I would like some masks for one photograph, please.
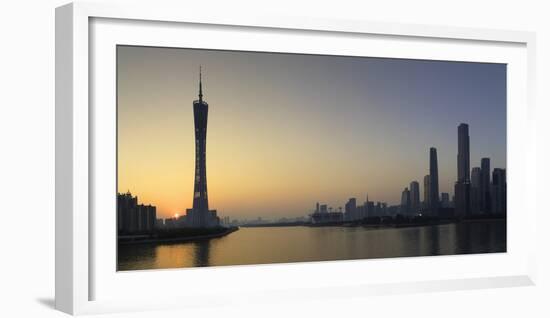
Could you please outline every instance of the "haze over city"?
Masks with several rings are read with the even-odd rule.
[[[482,157],[490,157],[492,167],[506,167],[506,67],[502,64],[471,63],[222,51],[118,46],[118,192],[131,191],[140,201],[155,205],[159,216],[172,216],[192,206],[195,152],[192,102],[197,98],[199,65],[203,65],[203,91],[209,105],[207,145],[207,166],[209,201],[222,215],[236,218],[302,216],[313,210],[315,202],[322,201],[336,208],[344,205],[349,197],[365,198],[367,194],[372,200],[399,204],[402,189],[413,180],[420,182],[428,172],[429,148],[436,147],[438,151],[440,192],[452,193],[456,179],[457,127],[461,122],[469,123],[471,167],[478,166]]]

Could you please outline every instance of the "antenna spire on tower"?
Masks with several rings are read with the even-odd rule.
[[[202,89],[202,66],[200,66],[199,69],[199,101],[202,102],[202,96],[203,98]]]

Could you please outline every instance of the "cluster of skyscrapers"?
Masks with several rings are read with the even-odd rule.
[[[419,202],[419,185],[417,181],[412,181],[409,188],[405,188],[402,193],[400,213],[404,215],[423,215],[437,217],[452,217],[459,218],[486,215],[506,215],[506,173],[504,168],[495,168],[491,176],[490,165],[490,158],[481,158],[480,167],[473,167],[470,171],[470,145],[469,126],[463,123],[458,126],[457,176],[454,188],[454,197],[450,201],[448,192],[439,194],[439,183],[437,153],[436,148],[430,148],[429,161],[429,174],[424,177],[424,191],[423,202]]]
[[[470,146],[469,125],[462,123],[458,127],[457,177],[454,187],[454,195],[451,200],[449,193],[440,193],[437,149],[433,147],[429,149],[429,173],[423,179],[423,194],[421,199],[420,182],[413,181],[402,191],[400,205],[388,207],[386,203],[380,202],[375,203],[367,199],[363,204],[358,205],[356,198],[350,198],[346,204],[344,210],[334,211],[326,205],[317,203],[314,213],[311,215],[313,223],[324,223],[362,220],[371,217],[394,216],[398,214],[405,216],[420,216],[440,218],[459,218],[478,216],[497,216],[506,214],[506,173],[504,168],[495,168],[491,174],[489,158],[482,158],[479,167],[473,167],[470,171]]]
[[[156,206],[139,204],[137,196],[133,197],[129,191],[126,193],[121,193],[117,194],[117,228],[119,233],[124,234],[146,233],[154,231],[156,224]]]

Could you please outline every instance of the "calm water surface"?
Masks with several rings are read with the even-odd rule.
[[[403,228],[371,229],[359,227],[271,227],[243,228],[225,237],[192,243],[127,245],[119,247],[118,270],[156,269],[206,266],[256,264],[379,258],[413,256],[501,252],[506,252],[506,221],[487,221],[481,222]]]

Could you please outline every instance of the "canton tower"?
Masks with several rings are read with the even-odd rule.
[[[218,225],[216,211],[209,211],[207,188],[206,171],[206,142],[207,130],[208,108],[208,103],[203,100],[202,87],[202,72],[200,68],[199,75],[199,99],[193,101],[194,124],[195,130],[195,178],[194,183],[193,208],[188,210],[187,221],[188,225],[192,227],[209,227]]]

